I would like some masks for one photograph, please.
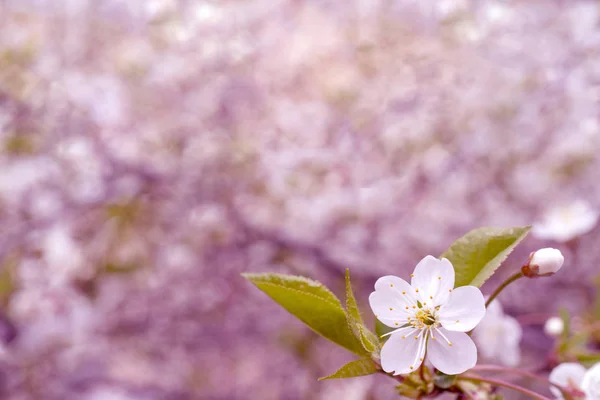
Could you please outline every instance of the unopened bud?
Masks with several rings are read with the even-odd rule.
[[[548,336],[552,336],[554,337],[558,336],[562,334],[564,329],[564,324],[563,320],[559,317],[550,317],[545,323],[544,327],[544,331]]]
[[[522,271],[524,275],[531,278],[539,276],[548,276],[554,274],[562,267],[564,260],[563,254],[559,250],[552,248],[544,248],[533,252],[530,256],[529,263],[522,268]]]

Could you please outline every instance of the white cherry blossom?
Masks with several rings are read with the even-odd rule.
[[[456,374],[464,372],[475,365],[477,360],[477,349],[474,343],[466,333],[471,330],[481,321],[485,314],[485,302],[481,291],[473,286],[465,286],[454,289],[455,275],[453,267],[449,260],[445,259],[440,260],[432,256],[426,256],[416,265],[410,284],[403,279],[393,276],[380,277],[375,284],[375,291],[368,297],[371,307],[377,318],[386,325],[397,329],[389,333],[390,337],[381,350],[381,364],[384,371],[397,375],[410,373],[420,366],[426,355],[435,368],[447,374]]]
[[[532,233],[540,239],[549,239],[561,242],[565,242],[590,231],[596,226],[600,214],[586,202],[582,200],[578,200],[570,204],[552,208],[545,213],[542,220],[533,226]]]

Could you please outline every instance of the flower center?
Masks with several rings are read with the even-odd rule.
[[[421,329],[426,326],[430,326],[436,324],[436,317],[434,313],[430,310],[420,308],[415,314],[415,320],[412,325]]]

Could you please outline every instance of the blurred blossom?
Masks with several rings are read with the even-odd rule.
[[[558,336],[562,334],[564,329],[564,324],[563,320],[559,317],[551,317],[545,322],[544,327],[544,331],[548,336],[552,336],[554,337]]]
[[[581,387],[586,395],[586,399],[600,399],[600,363],[597,363],[588,370],[585,374],[581,383]]]
[[[549,376],[549,381],[564,387],[580,390],[582,382],[586,373],[586,368],[577,363],[562,363],[552,370]],[[552,386],[549,388],[557,399],[564,399],[559,389]]]
[[[542,239],[549,239],[561,242],[565,242],[591,231],[596,225],[599,215],[597,211],[589,204],[582,200],[578,200],[566,205],[552,208],[546,211],[542,220],[534,224],[532,232],[534,235]]]
[[[504,313],[501,303],[496,298],[487,308],[485,317],[473,332],[473,337],[482,356],[487,359],[496,361],[508,366],[514,367],[520,363],[521,355],[520,343],[522,336],[522,329],[516,319]]]
[[[600,363],[596,364],[587,370],[581,365],[577,363],[562,363],[552,370],[549,377],[550,382],[560,385],[568,389],[574,390],[578,393],[578,397],[585,394],[585,400],[595,400],[600,398]],[[551,386],[550,389],[557,399],[564,399],[559,389]]]

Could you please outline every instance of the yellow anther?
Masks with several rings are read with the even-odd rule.
[[[456,320],[456,323],[459,323],[460,321],[461,320]]]
[[[430,299],[433,299],[432,295],[431,297],[430,295]]]
[[[395,325],[398,326],[400,324],[397,322],[395,322]]]
[[[388,309],[391,311],[394,309],[391,307]]]
[[[411,273],[411,277],[414,277],[416,275],[412,274]]]
[[[404,295],[407,293],[404,291],[401,293]]]
[[[403,339],[404,339],[407,337],[405,336],[400,337]]]
[[[414,337],[415,340],[419,338],[418,337],[416,334]]]
[[[449,292],[452,292],[452,289],[449,289]]]
[[[393,287],[393,284],[390,284],[390,287]]]
[[[438,280],[441,280],[441,276],[438,276]]]
[[[452,345],[453,344],[449,342],[448,344],[451,348]]]
[[[432,340],[436,340],[436,338],[432,336],[431,338]]]
[[[408,310],[409,308],[409,306],[406,306],[405,309]],[[457,322],[458,322],[458,321],[457,320]]]
[[[411,370],[415,368],[411,365],[410,368]]]
[[[416,290],[417,294],[419,291],[418,287]]]
[[[420,361],[424,361],[423,360],[422,356],[421,358],[419,358]]]
[[[428,304],[425,302],[423,302],[424,307],[426,305]]]
[[[415,309],[416,309],[416,306],[413,305],[412,308]]]

